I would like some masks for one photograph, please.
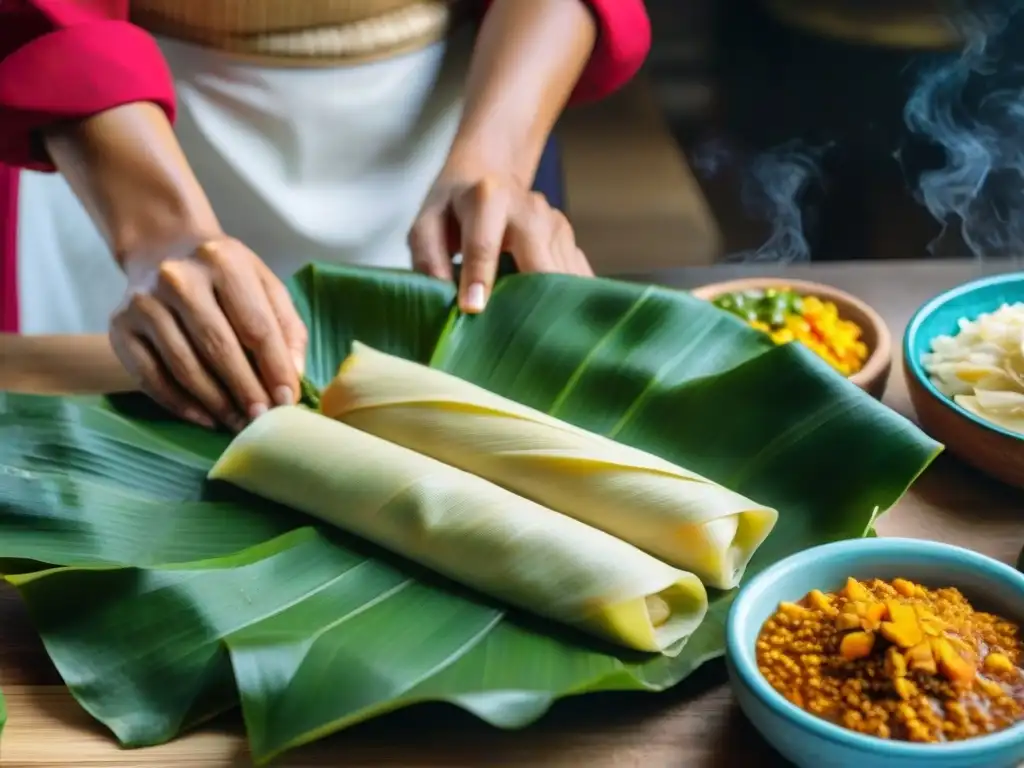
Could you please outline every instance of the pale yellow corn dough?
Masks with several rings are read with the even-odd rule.
[[[708,608],[706,591],[697,577],[666,564],[624,541],[517,495],[480,478],[301,407],[278,407],[254,421],[230,444],[209,475],[341,527],[479,591],[633,649],[675,655],[702,620]]]
[[[535,501],[628,541],[677,567],[694,572],[709,586],[725,589],[736,587],[752,555],[772,530],[778,513],[692,472],[650,454],[599,436],[497,395],[444,372],[388,355],[357,343],[321,399],[323,414],[484,478]]]

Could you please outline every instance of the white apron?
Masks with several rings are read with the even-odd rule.
[[[450,147],[461,112],[464,76],[472,43],[471,29],[450,39],[392,59],[349,67],[274,68],[243,63],[216,51],[174,41],[160,40],[174,76],[179,103],[177,136],[225,231],[251,247],[279,276],[286,277],[311,260],[408,268],[411,262],[405,236]],[[18,280],[21,331],[25,334],[106,332],[110,315],[123,296],[125,279],[95,227],[59,174],[21,173],[18,231]]]

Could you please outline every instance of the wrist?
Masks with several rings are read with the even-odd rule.
[[[212,208],[184,156],[164,112],[152,104],[134,103],[111,109],[75,123],[57,127],[45,136],[48,151],[104,236],[119,263],[133,254],[143,252],[153,253],[161,248],[189,240],[200,242],[221,235],[220,227]]]
[[[460,131],[454,141],[440,176],[447,178],[464,179],[473,183],[485,177],[498,177],[524,190],[530,190],[543,147],[543,142],[517,140],[506,132],[490,131]]]
[[[187,200],[177,200],[164,197],[150,197],[141,200],[137,210],[127,212],[109,224],[110,247],[116,261],[125,269],[138,258],[148,261],[164,253],[182,253],[191,252],[204,242],[218,239],[225,236],[215,219],[206,217],[194,210]]]

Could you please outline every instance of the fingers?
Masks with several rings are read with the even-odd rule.
[[[578,247],[576,247],[573,261],[576,266],[576,270],[573,274],[578,274],[584,276],[591,277],[595,276],[592,266],[583,251]]]
[[[159,356],[162,369],[168,372],[177,386],[202,405],[204,410],[218,421],[237,431],[244,427],[246,420],[243,414],[196,354],[174,315],[155,297],[141,293],[135,295],[130,303],[128,319],[134,334],[145,339],[149,345]]]
[[[447,236],[447,211],[444,205],[427,206],[417,219],[409,233],[408,242],[411,251],[414,270],[442,280],[452,280],[453,274]]]
[[[215,348],[227,354],[222,378],[240,400],[250,418],[256,418],[273,405],[289,405],[297,401],[299,389],[298,372],[268,297],[260,274],[263,266],[254,255],[238,243],[231,242],[226,246],[218,243],[201,246],[196,253],[197,258],[210,266],[215,294],[211,303],[203,296],[204,309],[211,321],[206,331],[215,333],[218,344]],[[248,362],[246,351],[250,352],[260,375],[258,379]],[[217,303],[222,312],[213,311]],[[238,341],[229,344],[228,337]]]
[[[551,209],[552,226],[551,231],[551,252],[555,256],[554,263],[558,268],[550,271],[591,277],[595,275],[584,253],[576,244],[574,231],[568,219],[562,212],[555,209]]]
[[[213,263],[213,286],[227,322],[226,326],[217,322],[220,341],[225,342],[224,332],[232,331],[241,344],[242,357],[246,359],[245,350],[251,352],[262,382],[251,376],[252,370],[249,366],[241,367],[235,358],[237,345],[229,345],[227,352],[231,361],[225,375],[234,379],[228,384],[249,402],[249,416],[254,419],[266,411],[269,406],[288,406],[297,401],[299,394],[299,376],[292,351],[285,342],[285,338],[266,293],[256,257],[248,253],[226,253],[219,248],[207,247],[196,255]],[[268,392],[270,401],[258,397],[258,392]]]
[[[214,292],[211,274],[217,270],[207,270],[207,265],[194,261],[165,261],[159,268],[153,297],[174,311],[189,338],[189,342],[206,369],[214,374],[230,395],[246,420],[258,417],[270,407],[270,397],[247,358],[238,334],[226,316]],[[178,381],[182,386],[192,392],[193,381]],[[263,288],[259,287],[254,293],[261,293]]]
[[[509,219],[506,242],[521,272],[543,272],[593,276],[593,271],[583,252],[577,245],[571,224],[563,213],[550,207],[543,195],[536,193],[531,193],[523,197]]]
[[[451,256],[457,248],[463,256],[458,297],[459,308],[466,313],[477,313],[483,310],[492,292],[503,250],[509,250],[522,272],[556,272],[592,276],[593,272],[584,254],[577,246],[571,225],[562,213],[551,208],[543,194],[522,191],[497,179],[486,178],[476,184],[464,186],[443,186],[432,194],[437,200],[426,205],[410,232],[409,241],[415,270],[444,279],[451,279]],[[449,230],[455,228],[454,242]]]
[[[261,279],[273,312],[277,319],[285,343],[291,354],[294,367],[299,376],[304,375],[308,341],[308,331],[297,311],[286,288],[276,276],[268,269],[264,268]]]
[[[504,191],[489,184],[480,184],[455,199],[454,206],[462,230],[463,272],[460,288],[460,308],[465,312],[480,312],[490,295],[498,268],[498,261],[503,248],[510,251],[521,272],[551,272],[592,276],[593,272],[585,256],[576,244],[572,226],[564,214],[552,208],[541,193],[531,192],[519,196],[513,206]]]
[[[307,331],[282,284],[253,253],[235,240],[226,239],[199,246],[193,253],[156,262],[136,276],[130,295],[112,320],[111,335],[126,366],[156,400],[198,423],[213,425],[214,419],[237,431],[274,405],[293,404],[299,397],[299,377],[305,362]]]
[[[241,343],[242,349],[250,352],[260,375],[260,379],[251,379],[234,366],[230,370],[239,377],[236,381],[237,390],[251,398],[250,417],[255,418],[265,412],[270,405],[291,405],[297,401],[299,389],[298,373],[293,357],[284,340],[272,309],[264,294],[260,296],[257,292],[261,286],[254,286],[252,295],[248,297],[241,292],[241,285],[232,281],[221,293],[221,303],[226,317]],[[270,403],[256,397],[257,389],[270,394]],[[242,359],[247,360],[243,350]]]
[[[164,408],[196,424],[212,429],[216,424],[215,420],[169,376],[157,357],[140,337],[125,329],[113,328],[110,336],[112,348],[124,367],[139,384],[141,390]]]
[[[563,215],[551,209],[543,195],[536,193],[530,193],[521,199],[510,217],[506,236],[507,246],[521,272],[564,272],[565,251],[570,247],[576,249],[571,227]]]
[[[461,251],[463,259],[459,290],[459,308],[467,313],[479,313],[484,309],[493,287],[509,215],[509,198],[503,187],[486,179],[456,197],[453,203],[453,209],[460,226],[461,236]]]
[[[532,194],[529,200],[515,212],[510,221],[507,236],[509,250],[512,254],[521,272],[548,272],[557,271],[552,240],[552,221],[540,207],[541,203],[546,206],[546,201],[534,199]]]
[[[270,403],[270,396],[259,380],[227,318],[212,293],[196,295],[182,301],[179,315],[193,347],[206,367],[214,373],[229,393],[245,420],[257,418],[268,410]],[[192,383],[181,382],[187,387]]]

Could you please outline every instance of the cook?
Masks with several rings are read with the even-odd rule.
[[[520,270],[591,274],[567,219],[530,188],[552,126],[568,100],[600,98],[624,84],[638,69],[649,47],[650,27],[640,0],[134,0],[7,0],[0,4],[0,161],[12,167],[0,174],[0,330],[33,333],[93,332],[108,328],[115,353],[146,393],[184,418],[210,427],[219,422],[236,430],[274,404],[295,402],[308,336],[280,280],[311,260],[414,269],[451,279],[453,254],[464,257],[458,303],[468,313],[485,308],[501,251],[511,252]]]

